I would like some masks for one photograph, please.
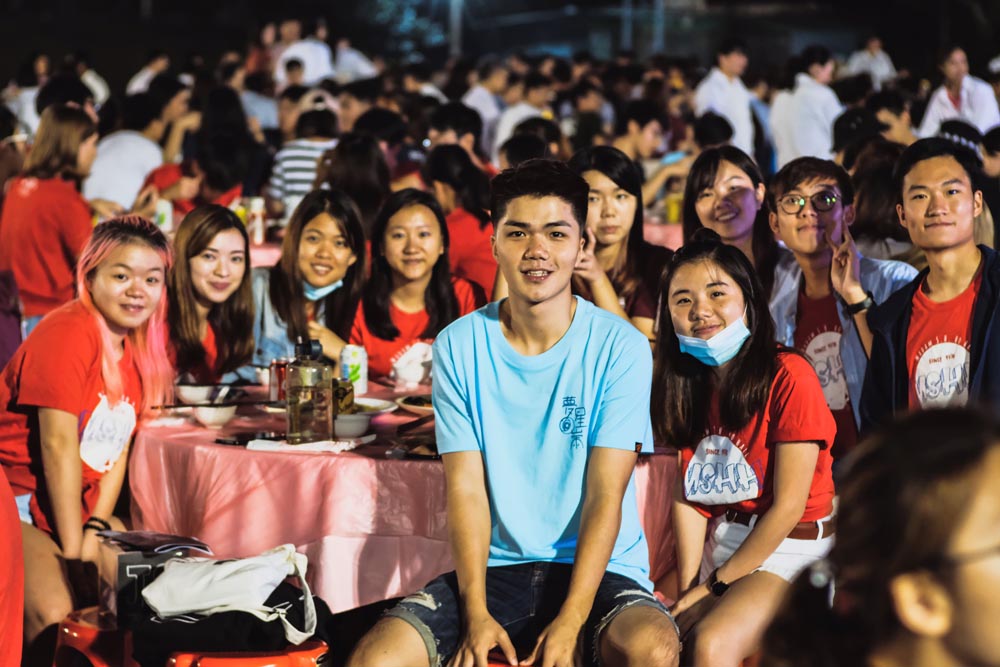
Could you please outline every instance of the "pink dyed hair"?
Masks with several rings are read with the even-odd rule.
[[[169,270],[172,263],[172,255],[169,242],[156,225],[140,216],[130,215],[112,219],[97,225],[77,263],[76,277],[78,299],[94,316],[103,341],[102,373],[108,398],[113,402],[122,396],[123,384],[115,357],[111,332],[105,319],[93,302],[89,288],[89,282],[98,266],[113,252],[124,245],[137,244],[149,247],[163,259],[165,272]],[[167,301],[164,281],[164,293],[149,320],[128,333],[134,360],[142,382],[142,403],[139,407],[144,414],[153,406],[165,404],[172,399],[173,369],[166,353],[166,325]]]

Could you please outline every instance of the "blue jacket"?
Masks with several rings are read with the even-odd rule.
[[[912,281],[868,313],[867,319],[873,335],[873,347],[863,387],[860,410],[862,435],[866,433],[897,412],[906,411],[909,407],[910,380],[907,369],[906,344],[912,309],[912,299],[929,271],[925,269]],[[972,321],[969,398],[970,403],[981,403],[1000,410],[1000,325],[997,314],[1000,303],[1000,254],[981,244],[979,248],[983,255],[981,287],[976,297]]]
[[[801,268],[791,253],[781,253],[775,268],[775,281],[769,305],[770,312],[775,323],[777,341],[789,347],[794,347],[794,336],[797,320],[797,309],[802,273]],[[838,300],[838,314],[843,334],[841,339],[840,354],[851,403],[856,423],[860,421],[859,407],[868,359],[865,353],[852,316],[847,313],[845,304]],[[916,269],[905,263],[889,260],[878,260],[860,257],[860,281],[863,289],[871,293],[876,303],[882,303],[894,292],[903,287],[917,275]]]

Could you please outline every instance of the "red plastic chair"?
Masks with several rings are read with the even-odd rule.
[[[72,612],[60,623],[53,666],[58,667],[79,664],[76,660],[77,655],[82,655],[95,667],[139,667],[132,659],[131,633],[124,630],[110,628],[100,623],[98,610],[96,606]]]
[[[312,667],[319,664],[326,655],[329,647],[325,642],[318,640],[304,642],[298,646],[294,646],[279,652],[237,652],[215,653],[174,653],[167,662],[167,667]]]

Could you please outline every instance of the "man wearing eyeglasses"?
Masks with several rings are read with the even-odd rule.
[[[847,229],[855,218],[853,185],[846,171],[832,161],[809,157],[789,161],[773,178],[768,194],[770,227],[791,252],[780,257],[775,270],[775,282],[769,306],[776,325],[777,341],[805,353],[819,376],[827,402],[837,422],[837,433],[832,452],[836,461],[851,449],[857,440],[861,391],[873,337],[866,321],[867,310],[913,279],[917,272],[914,268],[901,262],[869,259],[860,255]]]

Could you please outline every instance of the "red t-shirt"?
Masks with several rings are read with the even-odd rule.
[[[970,356],[973,312],[976,298],[981,284],[981,272],[962,293],[953,299],[939,303],[932,301],[920,287],[912,299],[912,311],[906,346],[907,370],[910,379],[909,404],[910,409],[950,406],[962,406],[967,403],[970,380]]]
[[[90,208],[71,181],[60,179],[17,178],[12,182],[0,216],[0,270],[12,270],[26,317],[43,315],[74,299],[75,265],[93,230],[93,221]]]
[[[181,164],[165,164],[152,171],[146,178],[143,188],[152,184],[161,192],[179,182],[184,175]],[[228,207],[242,196],[242,184],[238,184],[215,199],[212,203]],[[175,199],[172,203],[175,214],[185,215],[202,203],[193,199]]]
[[[0,617],[3,621],[0,625],[0,665],[16,666],[20,664],[23,638],[24,564],[21,535],[21,525],[14,497],[1,468],[0,471],[0,531],[5,537],[0,543]]]
[[[369,373],[372,377],[388,376],[413,384],[425,381],[430,377],[432,339],[421,337],[430,319],[425,309],[415,313],[404,312],[390,302],[390,318],[400,333],[395,340],[390,341],[377,337],[369,330],[365,321],[363,304],[359,304],[350,335],[350,344],[363,346],[368,354]],[[481,305],[477,303],[473,286],[462,278],[453,278],[452,282],[459,307],[459,317],[468,314]]]
[[[0,460],[15,495],[33,494],[31,505],[33,519],[40,529],[52,533],[54,526],[41,459],[37,414],[38,407],[58,409],[77,416],[82,468],[82,521],[89,517],[99,497],[99,481],[123,453],[135,429],[138,407],[142,404],[141,380],[133,361],[130,343],[126,337],[123,356],[118,363],[123,382],[123,397],[112,405],[106,395],[101,369],[103,343],[94,316],[78,301],[73,301],[47,316],[19,348],[0,376]]]
[[[482,227],[478,218],[462,208],[457,208],[446,217],[449,235],[449,258],[452,275],[471,281],[479,285],[487,295],[492,294],[497,270],[497,263],[492,253],[490,238],[493,231],[493,224],[488,224]]]
[[[186,371],[197,384],[213,384],[219,381],[220,375],[218,371],[218,356],[215,332],[210,323],[206,328],[206,333],[201,342],[205,352],[203,359],[198,365]],[[165,325],[165,334],[164,339],[169,340],[168,352],[170,356],[171,363],[178,373],[176,349],[169,335],[169,326]]]
[[[681,448],[684,497],[706,516],[719,516],[729,509],[757,514],[765,513],[773,503],[774,449],[777,443],[819,442],[820,450],[802,521],[816,521],[831,514],[834,489],[831,468],[830,444],[835,440],[836,427],[815,372],[807,360],[794,353],[779,353],[778,367],[764,410],[753,417],[745,427],[736,432],[729,432],[720,424],[718,398],[714,395],[710,406],[707,433],[695,446]]]
[[[837,309],[836,298],[832,292],[825,297],[814,299],[808,298],[801,288],[798,295],[797,320],[794,335],[794,346],[806,355],[817,374],[827,403],[836,421],[837,433],[831,454],[838,460],[853,448],[857,440],[857,429],[840,351],[843,332]]]

